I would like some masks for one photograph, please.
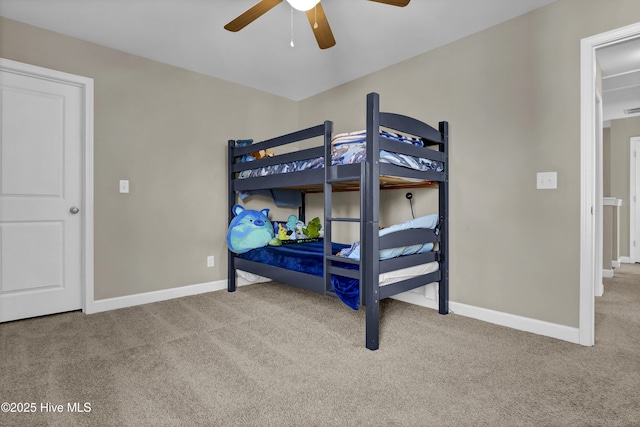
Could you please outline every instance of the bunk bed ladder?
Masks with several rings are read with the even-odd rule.
[[[325,153],[324,157],[325,161],[324,200],[324,250],[325,294],[337,296],[334,291],[331,282],[331,273],[359,279],[359,283],[360,299],[357,303],[362,304],[365,290],[363,285],[364,281],[362,256],[359,262],[348,258],[338,257],[332,253],[332,245],[333,239],[332,234],[334,222],[345,222],[360,223],[360,240],[362,243],[362,234],[363,196],[362,187],[360,190],[360,217],[333,217],[332,198],[333,184],[343,182],[352,182],[356,181],[362,183],[365,167],[364,163],[351,165],[354,167],[340,167],[332,166],[331,161],[332,157],[331,136],[329,133],[325,145]],[[350,264],[356,264],[359,266],[358,271],[333,268],[332,263],[335,261]]]
[[[366,348],[376,351],[379,347],[379,273],[380,269],[379,256],[379,203],[380,199],[379,168],[379,153],[380,149],[379,130],[379,94],[372,93],[367,96],[367,112],[366,161],[359,164],[357,168],[348,169],[353,173],[339,173],[337,168],[331,166],[331,143],[325,145],[325,180],[324,187],[325,231],[324,242],[325,258],[325,291],[330,293],[332,288],[330,280],[332,262],[341,260],[331,253],[332,231],[332,223],[341,221],[346,222],[359,222],[360,252],[359,269],[357,275],[359,282],[360,297],[359,304],[365,306],[366,316]],[[332,217],[332,183],[358,181],[360,193],[360,207],[359,218],[346,218]],[[349,259],[340,261],[355,263]]]
[[[324,218],[323,222],[324,234],[324,243],[323,247],[324,251],[324,264],[323,268],[324,274],[324,294],[334,294],[331,282],[331,269],[333,253],[332,248],[332,219],[330,218],[332,210],[332,185],[330,175],[331,175],[332,159],[331,137],[332,137],[332,122],[325,122],[324,149],[324,181],[323,185],[324,207]]]

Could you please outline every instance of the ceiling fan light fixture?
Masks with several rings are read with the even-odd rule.
[[[291,21],[293,26],[293,9],[304,11],[310,24],[318,45],[319,49],[326,49],[335,46],[336,42],[325,13],[321,0],[287,0],[291,7]],[[269,11],[283,2],[283,0],[260,0],[258,3],[241,14],[224,26],[225,29],[232,32],[237,32]],[[409,4],[410,0],[368,0],[392,6],[403,7]],[[291,45],[293,48],[293,41]]]
[[[287,0],[288,3],[294,8],[300,11],[307,11],[315,7],[320,1],[321,0]]]

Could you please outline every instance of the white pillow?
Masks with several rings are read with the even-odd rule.
[[[418,228],[434,229],[437,224],[438,220],[438,214],[431,214],[410,220],[409,220],[401,224],[394,225],[383,229],[379,231],[379,236],[383,236],[395,232],[403,230]]]

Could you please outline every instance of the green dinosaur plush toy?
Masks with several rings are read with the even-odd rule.
[[[314,217],[307,225],[308,226],[302,229],[302,230],[304,234],[307,238],[317,238],[321,235],[319,233],[322,227],[320,221],[318,217]]]

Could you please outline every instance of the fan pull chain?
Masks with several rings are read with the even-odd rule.
[[[318,28],[317,17],[317,3],[314,7],[314,24],[313,28],[316,29]]]
[[[290,45],[293,49],[294,46],[293,33],[293,25],[294,13],[293,15],[294,10],[292,6],[291,9],[291,38]]]

